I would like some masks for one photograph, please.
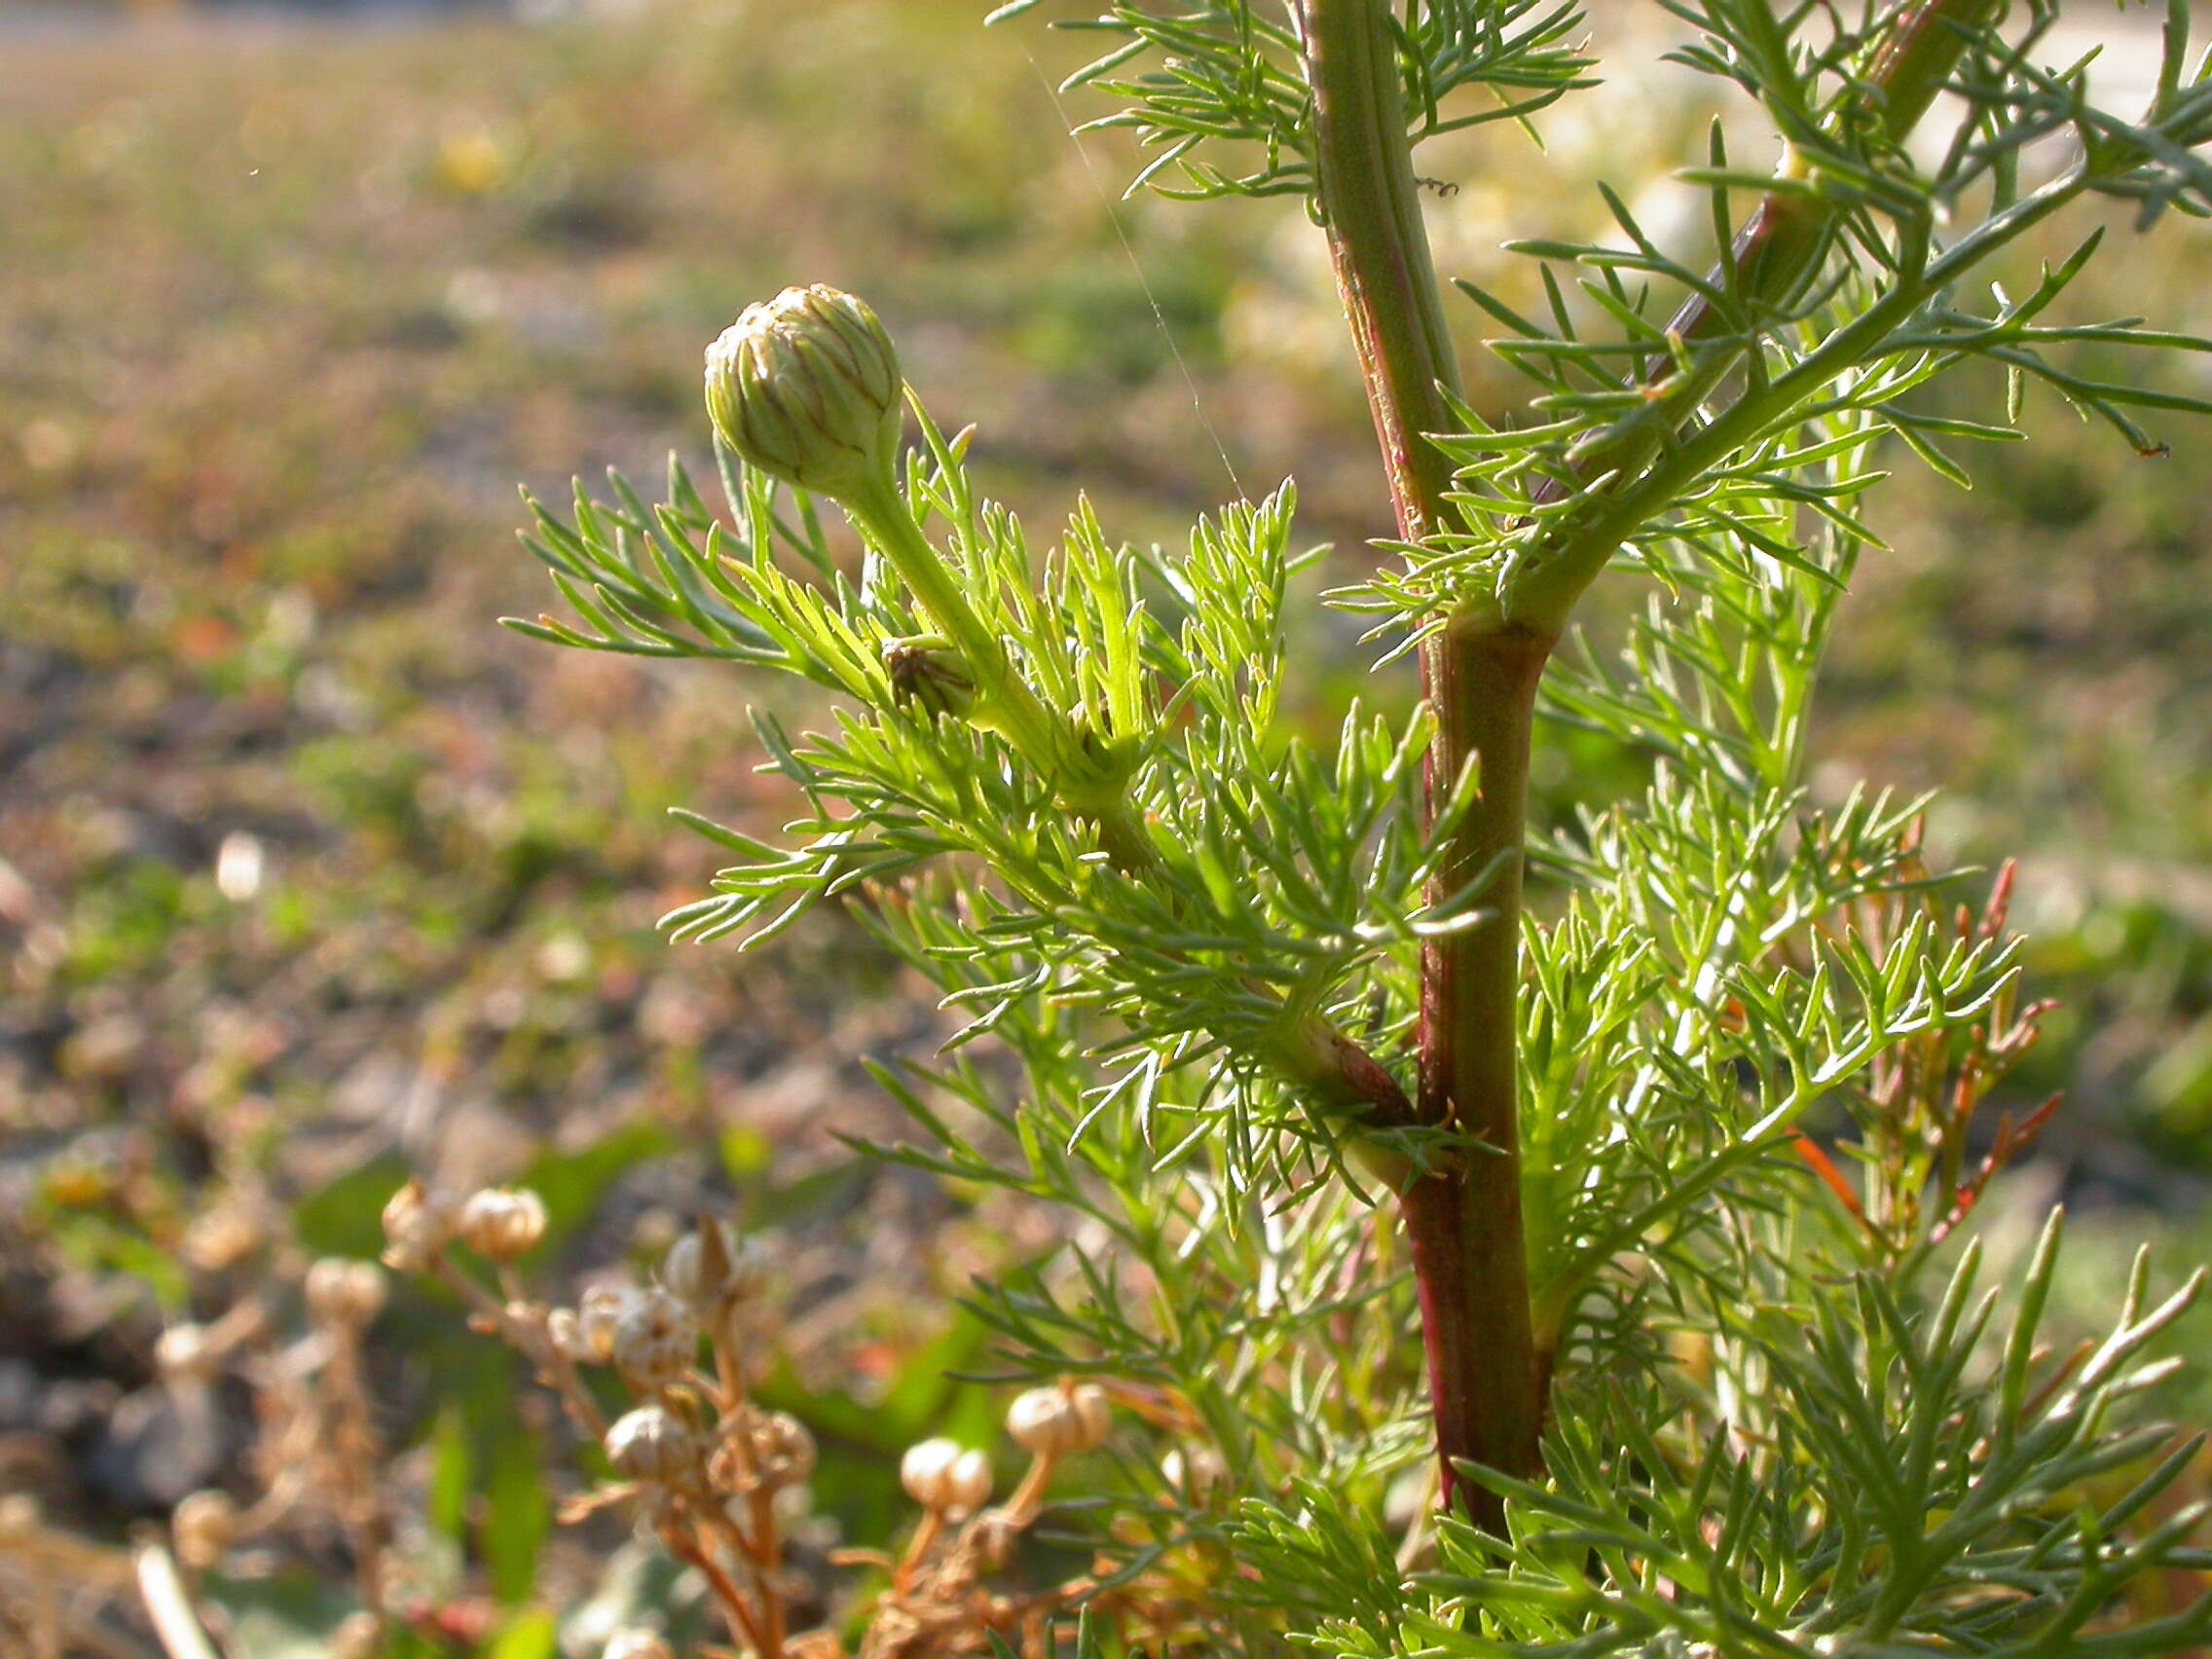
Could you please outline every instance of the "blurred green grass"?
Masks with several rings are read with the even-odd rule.
[[[652,477],[669,448],[702,460],[698,350],[744,303],[791,280],[832,280],[873,298],[940,419],[981,424],[977,453],[993,490],[1048,523],[1085,487],[1122,535],[1164,537],[1228,491],[1299,475],[1309,530],[1348,570],[1384,523],[1362,412],[1313,236],[1294,206],[1115,203],[1124,158],[1102,137],[1086,160],[1050,90],[1067,44],[979,29],[966,0],[844,0],[808,7],[700,4],[535,25],[481,14],[375,22],[206,15],[20,33],[0,52],[0,1123],[22,1151],[9,1225],[44,1217],[84,1260],[129,1269],[134,1237],[170,1247],[243,1155],[301,1196],[372,1159],[455,1160],[496,1174],[652,1119],[713,1154],[714,1177],[862,1252],[886,1201],[813,1183],[843,1157],[828,1133],[886,1121],[851,1052],[927,1041],[932,1019],[857,930],[825,920],[756,960],[664,945],[652,917],[698,888],[715,860],[659,816],[679,800],[725,820],[773,825],[778,803],[751,778],[745,701],[781,693],[712,672],[544,651],[492,626],[548,597],[512,539],[517,478],[548,493],[608,461]],[[2212,599],[2201,532],[2212,498],[2207,433],[2177,424],[2163,463],[2041,409],[2035,444],[1977,455],[1972,495],[1905,468],[1878,516],[1896,550],[1868,560],[1823,711],[1817,789],[1943,787],[1931,838],[1960,863],[2021,857],[2033,985],[2067,1002],[2018,1089],[2069,1088],[2051,1166],[2121,1218],[2160,1211],[2174,1260],[2204,1253],[2194,1205],[2212,1161]],[[1439,151],[1434,220],[1447,272],[1515,286],[1499,240],[1596,228],[1595,175],[1641,191],[1700,112],[1661,98],[1637,137],[1562,111],[1547,161],[1511,131]],[[2106,260],[2073,311],[2212,331],[2212,239],[2190,225]],[[1552,809],[1620,787],[1633,762],[1562,739],[1541,764]],[[1323,708],[1364,678],[1347,629],[1315,622],[1313,703]],[[870,1268],[955,1284],[980,1244]],[[632,1207],[682,1203],[686,1186],[648,1174]],[[1478,399],[1504,408],[1512,387],[1469,353]],[[917,1237],[948,1200],[899,1190]],[[870,1328],[917,1335],[888,1292]]]

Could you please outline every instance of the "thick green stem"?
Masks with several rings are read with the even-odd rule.
[[[1552,639],[1532,631],[1469,624],[1442,630],[1422,647],[1424,689],[1440,719],[1428,763],[1432,812],[1471,760],[1479,768],[1480,795],[1458,831],[1437,886],[1445,894],[1492,868],[1481,921],[1429,946],[1421,970],[1418,1121],[1457,1130],[1464,1140],[1400,1190],[1420,1306],[1445,1502],[1461,1493],[1456,1463],[1469,1460],[1524,1477],[1538,1473],[1542,1410],[1532,1340],[1517,1147],[1516,1009],[1527,770],[1534,694]],[[1415,542],[1434,534],[1447,514],[1452,466],[1426,435],[1447,430],[1457,376],[1413,174],[1388,0],[1301,0],[1299,18],[1314,109],[1319,202],[1391,489],[1400,537]],[[1501,1528],[1502,1506],[1473,1488],[1462,1494],[1480,1525]]]

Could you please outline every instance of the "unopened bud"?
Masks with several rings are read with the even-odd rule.
[[[461,1212],[460,1233],[469,1246],[493,1261],[512,1261],[536,1245],[545,1232],[547,1217],[542,1198],[530,1189],[484,1189],[471,1196]]]
[[[641,1384],[656,1386],[677,1381],[689,1369],[697,1351],[697,1328],[689,1310],[671,1294],[656,1288],[636,1292],[615,1322],[612,1332],[610,1357],[627,1376]]]
[[[1060,1458],[1091,1450],[1103,1442],[1110,1426],[1110,1411],[1106,1393],[1095,1384],[1086,1383],[1067,1389],[1055,1386],[1032,1389],[1015,1398],[1009,1410],[1005,1423],[1012,1439],[1034,1456]]]
[[[311,1314],[320,1323],[350,1328],[365,1327],[382,1309],[387,1292],[384,1272],[374,1263],[334,1257],[318,1260],[309,1269],[304,1285],[305,1299]]]
[[[835,498],[892,476],[901,433],[903,382],[894,346],[874,313],[862,300],[818,283],[786,289],[772,300],[751,305],[706,352],[705,395],[712,422],[725,444],[746,462],[785,482]]]
[[[657,1633],[645,1629],[631,1628],[617,1632],[609,1639],[603,1651],[602,1659],[674,1659],[673,1651],[667,1641]]]
[[[976,687],[958,651],[942,637],[927,636],[894,642],[884,647],[883,658],[895,701],[902,706],[915,707],[932,716],[965,719],[976,706]]]
[[[625,1479],[663,1482],[679,1479],[698,1465],[701,1448],[696,1436],[682,1420],[661,1406],[646,1406],[633,1410],[616,1419],[607,1430],[602,1445],[612,1468]]]
[[[901,1479],[907,1495],[926,1509],[948,1514],[969,1513],[987,1503],[991,1489],[991,1472],[987,1457],[980,1451],[965,1450],[951,1439],[937,1438],[911,1446],[901,1461]]]
[[[387,1246],[382,1259],[397,1272],[420,1272],[455,1236],[459,1223],[459,1211],[451,1197],[413,1178],[394,1193],[383,1211],[382,1218]]]
[[[200,1490],[189,1494],[179,1502],[171,1516],[170,1527],[177,1557],[185,1567],[195,1571],[205,1570],[218,1563],[230,1547],[238,1532],[238,1511],[235,1502],[224,1493],[214,1490]]]

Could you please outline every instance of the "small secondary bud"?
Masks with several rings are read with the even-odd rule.
[[[862,300],[818,283],[786,289],[770,301],[753,304],[706,352],[705,395],[712,422],[725,444],[746,462],[783,481],[835,498],[890,476],[898,459],[903,382],[894,346],[874,313]]]
[[[460,1229],[462,1238],[474,1249],[492,1261],[511,1261],[532,1249],[542,1238],[547,1223],[546,1208],[538,1195],[527,1189],[484,1189],[471,1196],[461,1212]]]
[[[656,1386],[677,1381],[690,1367],[697,1350],[697,1327],[688,1309],[671,1294],[656,1288],[636,1293],[614,1323],[611,1340],[611,1359],[627,1376],[643,1385]]]
[[[661,1406],[645,1406],[623,1415],[608,1427],[603,1441],[604,1451],[615,1472],[627,1479],[664,1482],[678,1479],[698,1465],[700,1449],[696,1436],[677,1417]]]
[[[965,719],[976,706],[976,687],[958,651],[942,637],[927,636],[893,642],[884,647],[883,660],[897,704],[915,707],[931,715]]]
[[[454,1237],[459,1225],[459,1211],[449,1195],[430,1189],[418,1179],[412,1179],[396,1191],[384,1208],[382,1219],[387,1245],[382,1259],[394,1270],[404,1272],[422,1272]]]
[[[987,1457],[980,1451],[965,1450],[949,1439],[936,1438],[911,1446],[901,1461],[901,1479],[906,1493],[917,1503],[930,1510],[950,1514],[973,1512],[988,1500],[991,1489],[991,1473]]]
[[[603,1651],[602,1659],[674,1659],[673,1649],[661,1636],[649,1630],[631,1628],[616,1632],[608,1641]]]
[[[238,1535],[238,1508],[228,1494],[216,1490],[200,1490],[189,1494],[180,1501],[171,1515],[170,1528],[177,1558],[187,1567],[196,1571],[208,1569],[220,1561]]]
[[[1032,1389],[1014,1399],[1005,1420],[1010,1437],[1033,1456],[1060,1458],[1094,1449],[1103,1441],[1110,1425],[1109,1404],[1103,1389],[1087,1382],[1068,1390],[1055,1386]]]
[[[304,1282],[305,1299],[311,1314],[319,1323],[350,1328],[365,1327],[381,1309],[387,1294],[385,1273],[375,1263],[333,1257],[317,1260],[309,1270]]]

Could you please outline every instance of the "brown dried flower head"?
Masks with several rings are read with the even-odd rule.
[[[535,1246],[544,1235],[548,1217],[542,1199],[533,1190],[519,1189],[484,1189],[471,1196],[461,1212],[460,1234],[469,1246],[493,1261],[512,1261]]]

